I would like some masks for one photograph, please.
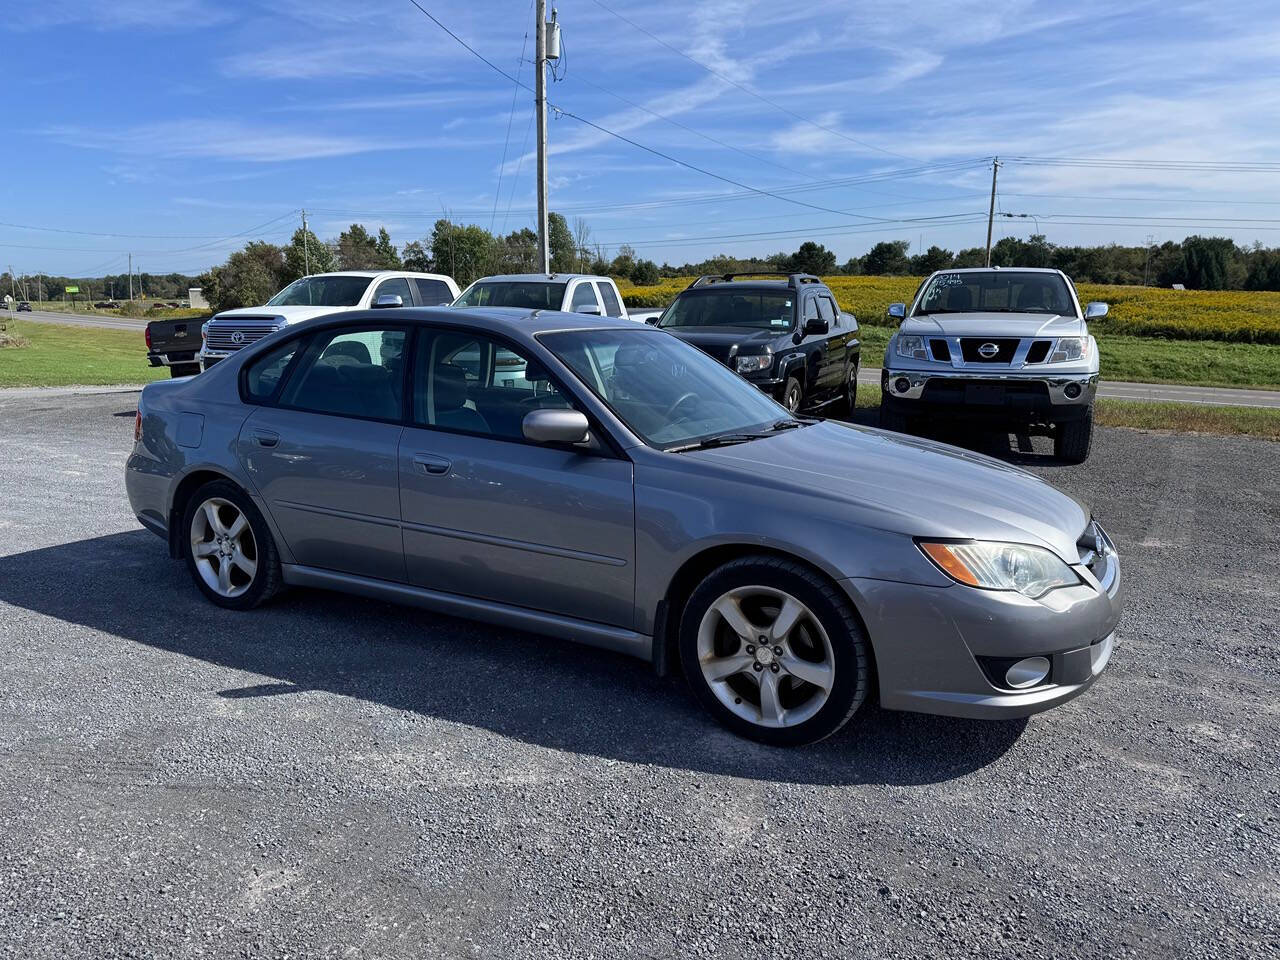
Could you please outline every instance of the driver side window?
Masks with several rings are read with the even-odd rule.
[[[804,302],[804,310],[803,317],[805,321],[813,319],[815,320],[819,318],[819,310],[816,297],[808,297]]]
[[[576,312],[583,308],[599,308],[593,284],[587,280],[577,284],[572,295],[570,310]]]

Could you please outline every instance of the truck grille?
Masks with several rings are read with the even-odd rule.
[[[967,363],[996,363],[1008,365],[1012,362],[1013,356],[1020,342],[1018,338],[989,338],[969,337],[960,339],[963,360]],[[987,345],[993,345],[997,351],[991,354],[989,347],[986,356],[982,348]]]
[[[246,317],[232,320],[216,320],[211,322],[208,327],[205,341],[207,348],[220,351],[234,351],[255,342],[272,333],[277,329],[278,321],[273,317]]]

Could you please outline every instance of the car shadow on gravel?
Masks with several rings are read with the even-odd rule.
[[[940,423],[925,425],[914,435],[960,447],[990,456],[1015,465],[1033,467],[1064,467],[1063,463],[1053,456],[1053,440],[1046,436],[1034,436],[982,428],[977,426]],[[838,418],[858,425],[880,427],[878,407],[858,407],[851,417]]]
[[[981,722],[885,711],[868,704],[842,732],[822,743],[796,750],[773,749],[742,740],[717,725],[694,703],[681,678],[658,678],[639,660],[566,642],[482,625],[421,610],[312,590],[292,590],[251,613],[226,612],[207,603],[191,582],[184,564],[167,558],[163,544],[149,532],[136,530],[0,557],[0,601],[148,646],[264,677],[261,682],[220,690],[187,690],[192,697],[219,696],[252,704],[256,698],[289,696],[302,691],[325,691],[480,728],[535,745],[637,763],[764,780],[816,784],[928,784],[966,775],[998,759],[1020,738],[1027,721]]]

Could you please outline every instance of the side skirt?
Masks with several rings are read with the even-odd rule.
[[[368,578],[296,564],[282,564],[283,581],[289,585],[332,590],[400,604],[416,606],[459,617],[569,640],[629,655],[648,661],[652,660],[653,640],[651,636],[620,628],[481,599],[455,595],[406,584]]]

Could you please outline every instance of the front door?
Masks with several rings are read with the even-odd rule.
[[[274,389],[269,405],[258,406],[242,426],[238,441],[241,460],[298,564],[394,581],[404,581],[403,549],[399,526],[398,448],[402,429],[405,329],[366,326],[328,330],[296,343],[307,344],[282,389]],[[247,380],[251,392],[257,380],[252,365]],[[280,364],[268,353],[259,363]]]
[[[524,415],[539,407],[570,407],[568,396],[539,367],[506,344],[470,332],[422,329],[414,362],[412,418],[401,439],[399,457],[401,514],[408,581],[427,588],[628,628],[634,624],[634,501],[632,462],[612,456],[535,444],[523,440],[521,425]]]

